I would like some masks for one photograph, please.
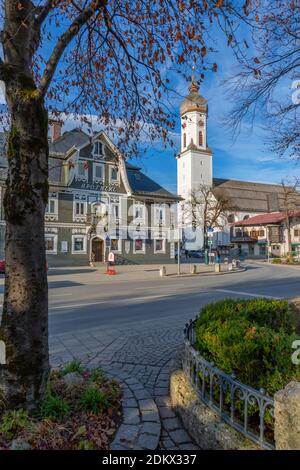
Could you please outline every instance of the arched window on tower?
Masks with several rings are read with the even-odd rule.
[[[202,131],[199,131],[199,146],[202,147],[203,145],[203,135]]]
[[[186,145],[186,133],[184,133],[183,136],[183,146],[185,149]]]

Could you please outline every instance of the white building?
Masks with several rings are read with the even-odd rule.
[[[208,111],[208,104],[205,98],[199,94],[199,86],[194,77],[189,88],[189,93],[180,106],[181,130],[181,150],[177,157],[177,189],[178,195],[187,201],[192,191],[197,191],[198,187],[204,185],[211,187],[215,198],[222,197],[229,201],[232,211],[228,218],[228,223],[221,229],[214,229],[214,246],[228,246],[234,243],[231,223],[261,214],[283,211],[283,190],[281,185],[259,183],[226,179],[214,178],[213,167],[213,152],[208,145],[207,127]],[[183,201],[180,205],[179,216],[179,221],[187,235],[185,238],[191,240],[190,234],[192,223],[191,216]],[[186,249],[200,249],[203,245],[203,234],[201,230],[192,241],[186,242]],[[242,251],[252,253],[252,245],[248,247],[246,238]],[[295,208],[300,208],[300,194],[295,199]],[[230,167],[227,172],[230,174]]]

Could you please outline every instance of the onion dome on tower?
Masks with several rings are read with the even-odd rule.
[[[181,104],[180,108],[180,112],[181,116],[187,112],[198,111],[202,112],[207,113],[208,109],[207,101],[204,97],[199,94],[199,85],[193,73],[191,83],[189,87],[189,95],[185,97],[185,98]]]

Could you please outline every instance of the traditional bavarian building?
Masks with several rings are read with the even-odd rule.
[[[162,187],[143,173],[140,168],[125,161],[122,155],[103,131],[91,137],[81,130],[77,128],[60,135],[60,122],[52,122],[52,139],[50,145],[49,172],[49,198],[45,214],[45,234],[47,257],[50,265],[87,264],[91,262],[105,262],[109,251],[113,251],[120,263],[153,263],[167,261],[174,256],[174,245],[169,227],[175,228],[176,220],[176,208],[179,198]],[[1,198],[5,190],[5,183],[7,171],[7,160],[3,154],[0,163]],[[1,250],[3,255],[5,222],[2,208],[1,219]]]

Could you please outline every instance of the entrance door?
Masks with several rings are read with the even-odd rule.
[[[92,259],[94,258],[94,261],[97,262],[102,262],[103,260],[103,240],[97,238],[92,240]],[[93,255],[94,253],[94,256]]]

